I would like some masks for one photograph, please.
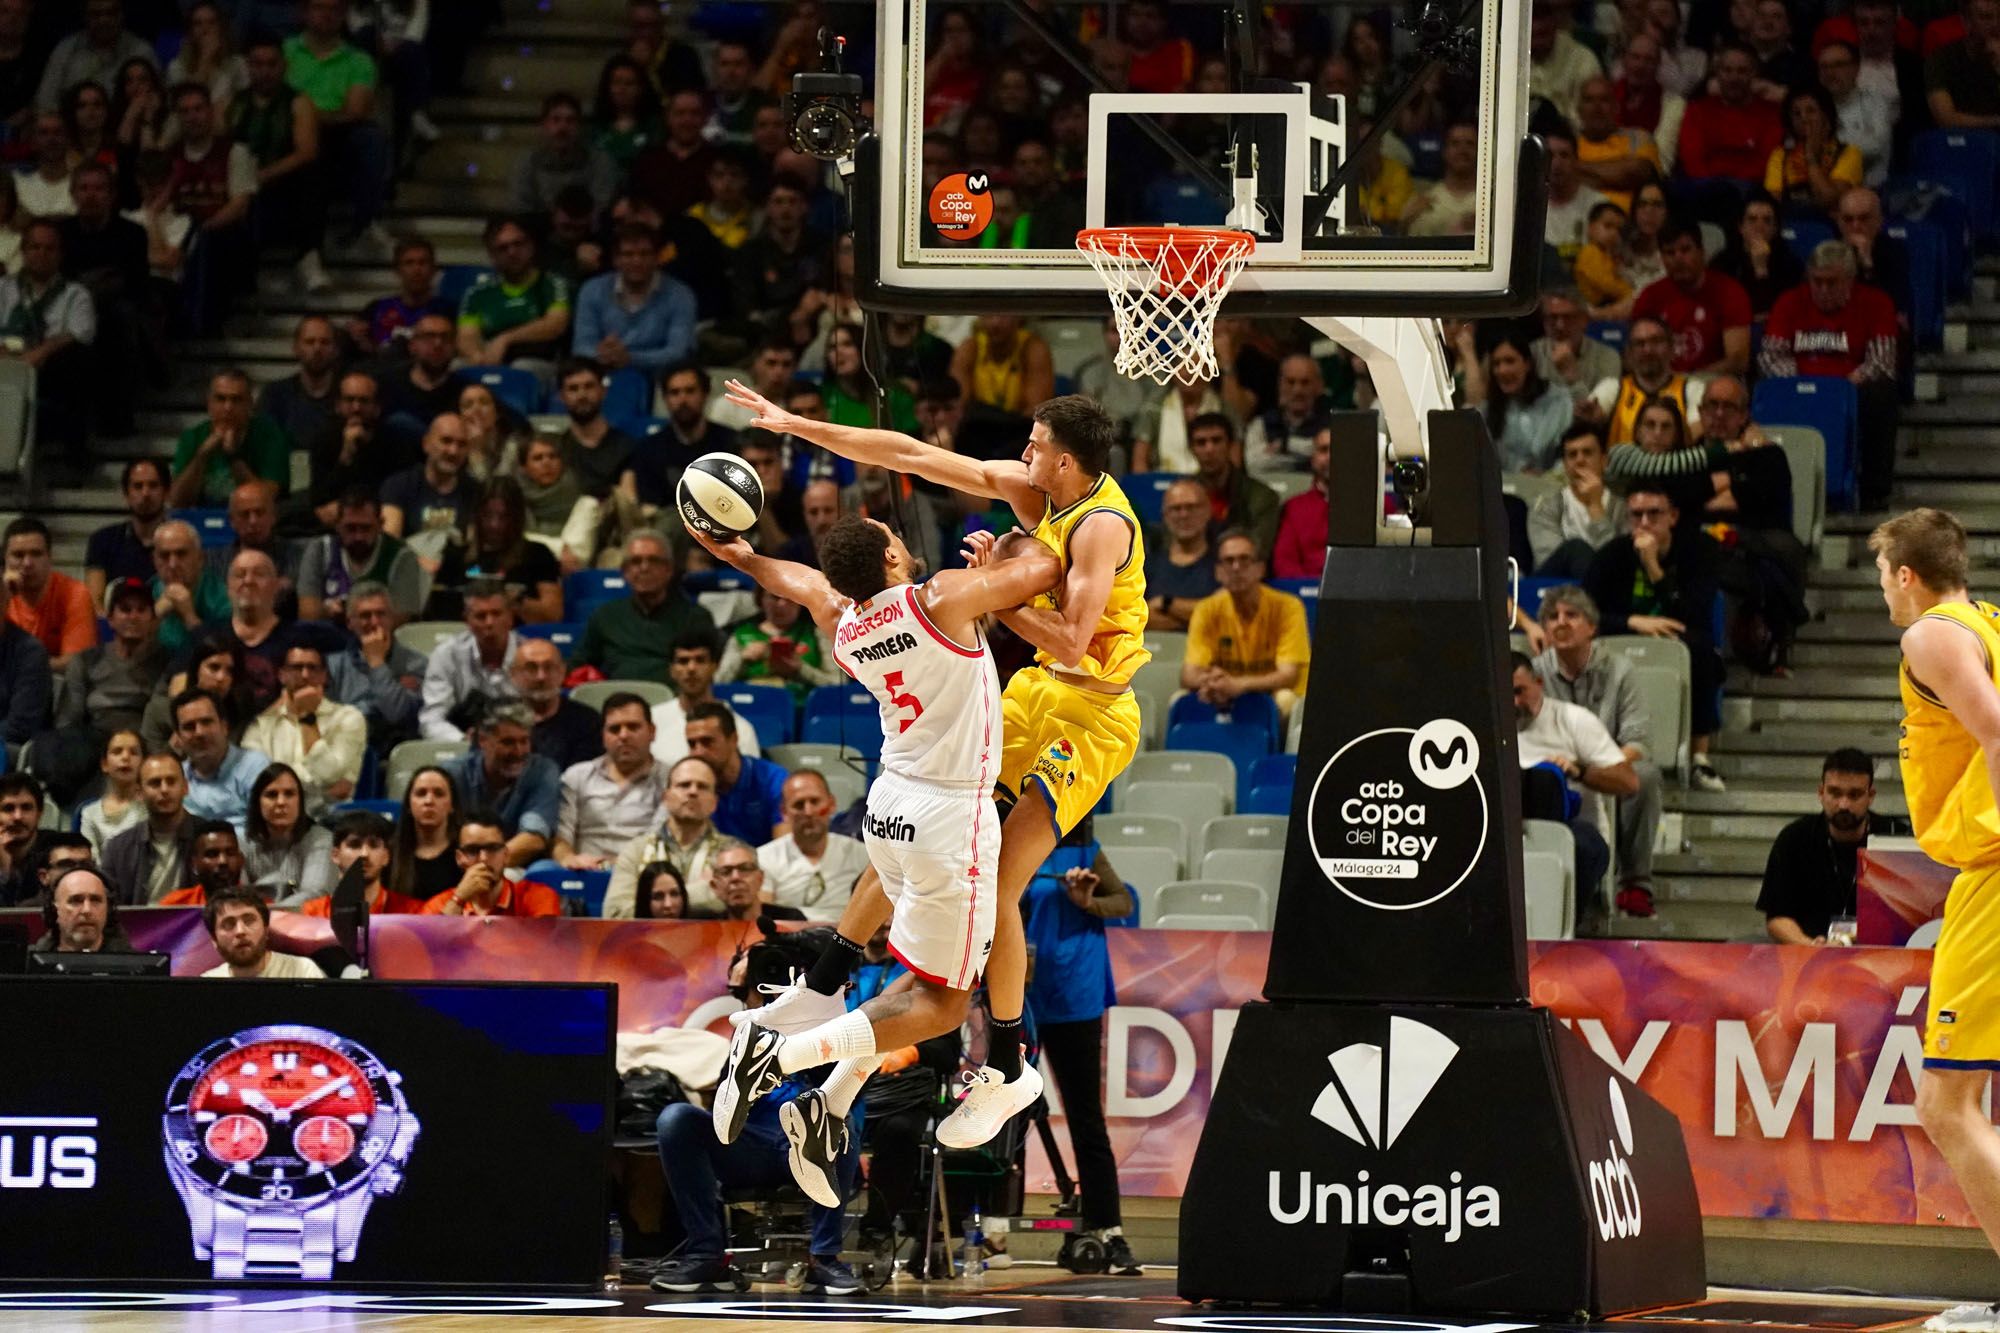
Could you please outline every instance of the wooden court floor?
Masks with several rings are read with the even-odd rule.
[[[781,1285],[756,1286],[742,1297],[673,1295],[630,1286],[620,1292],[468,1295],[460,1292],[353,1293],[175,1288],[104,1290],[0,1287],[0,1332],[226,1333],[460,1333],[489,1329],[499,1333],[586,1333],[630,1329],[636,1318],[665,1333],[894,1333],[916,1327],[1043,1329],[1058,1333],[1367,1333],[1535,1333],[1538,1325],[1463,1317],[1382,1319],[1334,1314],[1192,1307],[1175,1297],[1171,1270],[1157,1268],[1138,1278],[1078,1277],[1051,1266],[1029,1265],[990,1275],[981,1286],[900,1280],[875,1293],[840,1299],[798,1297]],[[1891,1333],[1912,1328],[1950,1302],[1716,1289],[1700,1305],[1640,1313],[1593,1325],[1569,1324],[1538,1326],[1583,1333]]]

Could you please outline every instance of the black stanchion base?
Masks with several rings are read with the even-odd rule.
[[[1612,1070],[1543,1009],[1259,1003],[1241,1010],[1181,1209],[1179,1292],[1184,1299],[1327,1307],[1354,1311],[1589,1316],[1698,1300],[1706,1294],[1701,1219],[1680,1126],[1671,1113]]]

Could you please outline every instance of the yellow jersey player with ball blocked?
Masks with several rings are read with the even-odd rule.
[[[1958,871],[1946,900],[1942,929],[1934,949],[1924,1045],[1924,1068],[1915,1099],[1919,1121],[1946,1160],[1990,1243],[2000,1252],[2000,1141],[1982,1107],[1982,1092],[2000,1063],[2000,806],[2000,608],[1971,599],[1967,591],[1969,561],[1965,529],[1954,515],[1924,507],[1882,523],[1869,538],[1892,621],[1902,627],[1900,681],[1904,715],[1899,757],[1909,812],[1918,842],[1928,855]],[[2000,1328],[2000,1305],[1959,1306],[1927,1321],[1931,1333],[1986,1333]]]
[[[1002,697],[1003,738],[996,793],[1014,802],[1003,823],[998,872],[997,924],[985,976],[992,1021],[988,1064],[972,1076],[967,1092],[938,1130],[939,1143],[959,1149],[983,1144],[1042,1095],[1043,1079],[1020,1061],[1019,1026],[1024,1007],[1026,948],[1018,906],[1022,892],[1064,834],[1091,811],[1137,752],[1141,717],[1130,679],[1149,656],[1141,641],[1146,619],[1143,540],[1137,515],[1106,468],[1117,430],[1099,403],[1080,395],[1058,396],[1035,408],[1029,440],[1020,460],[978,461],[894,432],[849,427],[798,417],[733,380],[727,387],[729,400],[753,414],[750,425],[812,444],[860,463],[914,475],[960,492],[1005,501],[1021,524],[1060,558],[1064,576],[1051,592],[997,618],[1038,650],[1035,666],[1016,672]],[[803,981],[766,1008],[759,1021],[782,1026],[827,1008]],[[867,922],[878,892],[864,876],[838,932],[856,951],[878,922]],[[968,541],[967,563],[977,568],[990,558],[991,533]]]

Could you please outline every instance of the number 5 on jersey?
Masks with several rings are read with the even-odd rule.
[[[906,731],[923,714],[923,705],[913,694],[904,690],[904,672],[895,670],[884,675],[883,682],[889,693],[892,702],[899,707],[910,710],[910,716],[899,720],[899,732]]]

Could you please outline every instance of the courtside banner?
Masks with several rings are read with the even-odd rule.
[[[1531,944],[1533,1000],[1570,1025],[1589,1047],[1673,1111],[1683,1126],[1704,1215],[1866,1223],[1974,1225],[1969,1211],[1911,1108],[1931,954],[1924,950],[1621,941],[1575,941]],[[1258,999],[1268,959],[1265,934],[1113,929],[1108,936],[1120,1001],[1107,1018],[1107,1112],[1126,1194],[1180,1196],[1239,1005]],[[731,923],[376,917],[370,925],[377,972],[400,979],[585,980],[620,982],[619,1028],[625,1032],[681,1023],[724,992],[724,971],[744,932]],[[176,953],[176,972],[194,972],[216,963],[196,910],[176,909],[124,913],[135,943]],[[282,912],[273,918],[279,933],[305,942],[325,924]],[[1033,1190],[1052,1190],[1052,1176],[1035,1147],[1028,1181]],[[1467,1102],[1466,1134],[1479,1133],[1476,1102]]]

